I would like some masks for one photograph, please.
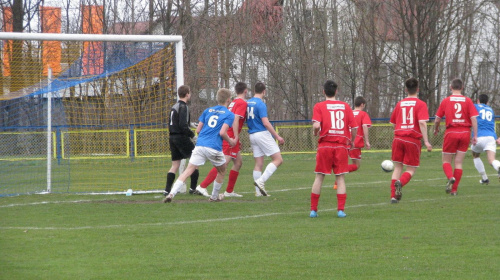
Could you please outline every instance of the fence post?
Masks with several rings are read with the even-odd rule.
[[[52,155],[51,150],[52,152],[52,146],[51,148],[52,142],[52,117],[51,113],[52,107],[51,101],[52,103],[51,96],[52,94],[51,90],[52,74],[52,70],[49,66],[48,71],[48,81],[47,104],[47,192],[50,193],[51,191],[51,171]]]
[[[129,138],[130,144],[130,153],[131,161],[134,161],[135,155],[135,140],[136,142],[134,130],[134,124],[130,125],[130,140]]]

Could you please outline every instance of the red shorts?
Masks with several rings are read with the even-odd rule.
[[[333,174],[338,175],[348,173],[348,165],[349,161],[348,154],[348,147],[341,145],[331,146],[319,147],[317,151],[316,160],[316,165],[315,172],[325,174],[331,174],[333,168]]]
[[[419,166],[421,150],[421,141],[413,138],[405,137],[395,137],[392,144],[392,161],[401,163],[408,166],[418,167]]]
[[[445,132],[443,144],[443,153],[454,154],[459,151],[464,153],[468,151],[470,140],[470,131],[453,131],[449,132]]]
[[[224,155],[227,155],[231,157],[232,158],[237,158],[237,156],[240,151],[241,145],[240,141],[239,140],[235,146],[231,148],[227,141],[223,141],[223,151]]]
[[[349,151],[349,156],[351,159],[355,159],[360,160],[361,158],[361,148],[351,148]]]

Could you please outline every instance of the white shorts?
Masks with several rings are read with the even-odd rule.
[[[196,146],[192,152],[191,159],[190,157],[189,163],[198,166],[204,165],[207,160],[209,160],[213,165],[218,167],[224,165],[226,162],[225,156],[222,151],[218,151],[214,149],[207,147],[200,146]]]
[[[483,137],[478,137],[477,144],[475,145],[471,145],[471,150],[476,153],[480,153],[486,151],[491,151],[496,152],[496,140],[491,136],[485,136]]]
[[[278,145],[268,130],[264,131],[253,133],[249,135],[251,147],[252,147],[253,155],[255,157],[269,156],[274,154],[280,152],[279,146]]]

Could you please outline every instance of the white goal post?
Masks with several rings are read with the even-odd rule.
[[[178,35],[127,35],[105,34],[74,34],[52,33],[33,33],[11,32],[0,32],[0,40],[29,41],[56,41],[101,42],[142,43],[172,43],[175,47],[175,80],[174,87],[177,88],[184,84],[183,48],[183,43],[182,36]],[[51,157],[54,145],[51,141],[53,133],[51,119],[51,101],[52,93],[47,93],[47,98],[49,102],[47,108],[47,181],[46,192],[50,193],[52,189],[51,166]],[[48,85],[50,89],[50,82],[53,78],[51,69],[49,67],[47,78]]]

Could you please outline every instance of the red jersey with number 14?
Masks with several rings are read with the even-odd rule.
[[[355,128],[358,126],[355,120],[351,107],[346,103],[342,101],[332,100],[325,100],[327,101],[320,102],[315,105],[313,109],[313,116],[312,121],[321,123],[319,141],[318,139],[319,146],[323,146],[329,143],[337,143],[345,145],[350,144],[351,138],[351,128]]]
[[[228,107],[229,110],[234,113],[236,118],[239,118],[239,122],[238,133],[242,132],[241,131],[246,118],[247,107],[247,103],[244,99],[240,98],[235,98],[230,104]],[[230,138],[234,138],[234,132],[232,127],[230,127],[227,132],[227,133]]]
[[[394,126],[394,135],[402,137],[411,137],[417,139],[422,139],[422,133],[419,125],[419,121],[428,121],[429,119],[428,108],[426,103],[416,97],[408,97],[398,102],[392,113],[390,121]]]

